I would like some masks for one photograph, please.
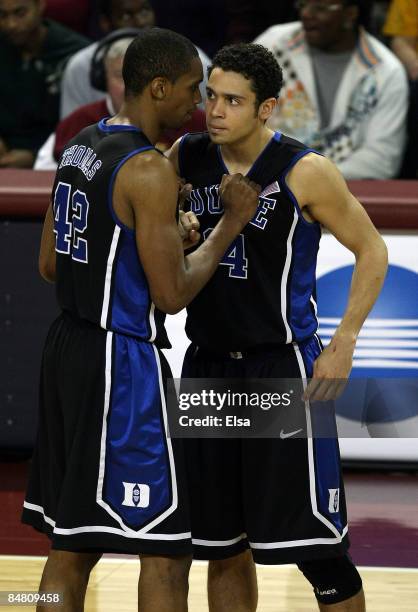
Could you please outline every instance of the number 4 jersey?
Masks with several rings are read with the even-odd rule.
[[[169,346],[164,326],[164,315],[155,309],[151,299],[147,281],[138,255],[134,231],[119,221],[113,207],[113,189],[118,171],[125,162],[135,155],[154,148],[143,133],[134,126],[108,125],[102,121],[83,130],[67,145],[60,160],[52,194],[57,260],[56,289],[59,306],[77,318],[85,319],[106,329],[157,343],[160,347]]]
[[[215,274],[189,306],[186,328],[188,337],[199,346],[213,350],[240,351],[260,345],[275,345],[305,340],[317,331],[315,276],[317,255],[321,232],[319,224],[308,222],[303,216],[296,200],[286,184],[286,174],[301,157],[313,151],[296,141],[276,132],[268,144],[254,163],[247,176],[262,187],[257,213],[228,249]],[[181,142],[179,150],[180,176],[193,185],[188,207],[196,214],[201,226],[202,241],[213,230],[223,212],[218,190],[224,173],[228,173],[218,146],[211,142],[207,133],[186,135]]]

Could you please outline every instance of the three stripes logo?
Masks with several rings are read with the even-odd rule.
[[[391,374],[395,376],[410,375],[412,370],[418,371],[418,319],[385,319],[375,318],[366,321],[360,333],[355,349],[353,365],[354,369],[360,370],[359,375],[368,376],[368,371],[383,370],[382,374],[386,376]],[[330,317],[320,317],[320,335],[325,345],[329,343],[341,319]]]
[[[391,265],[382,291],[360,333],[354,354],[353,368],[346,394],[336,404],[337,413],[344,417],[362,422],[368,426],[373,423],[375,435],[394,432],[393,428],[387,430],[375,426],[404,421],[405,426],[409,423],[416,431],[418,411],[418,274],[403,267]],[[350,288],[353,266],[346,266],[327,273],[318,279],[317,293],[318,297],[319,333],[325,346],[329,343],[344,313]]]

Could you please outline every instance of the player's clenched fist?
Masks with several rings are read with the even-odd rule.
[[[223,175],[219,191],[220,196],[224,207],[225,215],[232,216],[241,222],[244,227],[253,217],[257,209],[261,187],[239,173],[232,175]]]

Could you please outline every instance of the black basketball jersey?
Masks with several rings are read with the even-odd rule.
[[[160,346],[169,346],[164,326],[164,315],[156,309],[150,297],[148,284],[138,255],[134,230],[127,227],[118,219],[113,208],[113,188],[117,174],[122,165],[134,155],[154,148],[143,133],[134,126],[108,125],[103,121],[82,130],[66,147],[60,159],[52,195],[57,259],[56,282],[57,299],[60,307],[76,317],[87,320],[108,330],[134,336],[146,341],[155,342]]]
[[[186,330],[188,337],[198,345],[214,350],[240,351],[259,345],[280,344],[303,340],[312,336],[317,331],[315,276],[317,255],[321,232],[319,223],[310,223],[302,215],[296,199],[287,186],[285,178],[291,167],[302,157],[312,151],[302,144],[279,133],[276,133],[246,175],[262,187],[257,213],[227,250],[213,277],[188,307]],[[182,139],[179,150],[180,175],[194,186],[188,203],[200,222],[203,241],[216,225],[223,211],[218,192],[222,177],[228,171],[222,159],[220,147],[211,142],[207,133],[185,135]]]

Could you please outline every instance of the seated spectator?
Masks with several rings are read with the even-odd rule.
[[[103,99],[105,93],[91,85],[89,73],[92,58],[99,43],[95,42],[75,55],[68,64],[63,78],[61,112],[61,118],[66,117],[80,106]],[[149,0],[101,0],[99,9],[101,29],[106,34],[114,30],[127,27],[136,28],[150,27],[155,25],[155,15]],[[204,73],[206,76],[206,68],[210,62],[209,58],[199,50],[199,55],[204,67]],[[202,88],[202,95],[205,90]]]
[[[404,65],[407,71],[410,81],[416,81],[418,78],[418,4],[416,0],[392,0],[384,28],[384,34],[392,39],[390,43],[392,49]]]
[[[89,36],[90,32],[91,4],[90,0],[46,0],[45,17],[52,19],[85,36]]]
[[[387,18],[384,28],[384,34],[390,38],[391,48],[406,68],[410,83],[410,105],[408,121],[408,145],[401,177],[418,179],[418,5],[417,0],[393,0]]]
[[[0,103],[0,167],[31,167],[37,151],[59,120],[59,106],[60,82],[66,61],[73,54],[88,44],[87,39],[53,21],[42,18],[43,0],[0,0],[0,80],[1,84]]]
[[[93,58],[93,73],[96,80],[104,79],[107,92],[106,98],[80,107],[59,123],[55,133],[51,134],[39,152],[34,166],[34,170],[54,170],[65,146],[78,132],[89,125],[96,123],[102,119],[120,111],[124,97],[124,84],[122,74],[123,59],[127,49],[133,38],[125,35],[126,29],[113,32],[100,43]],[[162,150],[166,150],[180,137],[185,133],[202,131],[206,130],[205,113],[199,109],[194,112],[191,120],[180,130],[171,130],[164,135],[161,142],[156,145]],[[120,32],[120,38],[115,38]]]
[[[284,84],[277,109],[271,122],[271,127],[278,129],[323,153],[335,162],[346,179],[387,178],[396,177],[399,171],[405,144],[408,101],[408,87],[404,69],[395,55],[361,27],[363,16],[362,9],[368,6],[361,0],[348,0],[337,2],[333,0],[297,0],[297,5],[302,22],[273,26],[255,40],[274,52],[284,71]]]

